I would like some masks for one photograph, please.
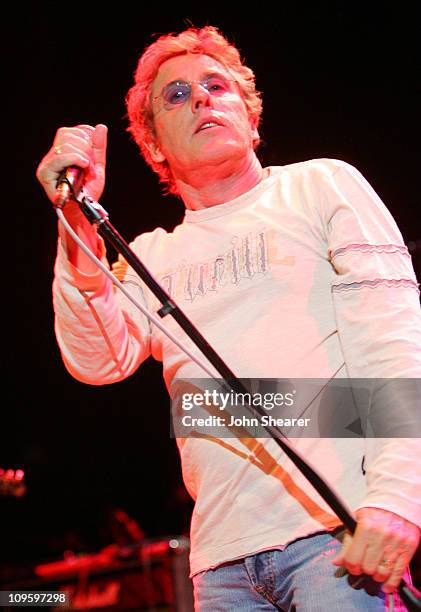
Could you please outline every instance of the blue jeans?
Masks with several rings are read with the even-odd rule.
[[[381,584],[366,576],[351,576],[343,569],[333,565],[331,561],[340,549],[343,530],[333,532],[318,534],[296,540],[288,545],[284,550],[269,550],[235,561],[224,564],[214,569],[201,572],[193,577],[195,604],[195,612],[266,612],[279,610],[290,611],[309,612],[402,611],[406,609],[397,594],[385,595],[381,589]]]

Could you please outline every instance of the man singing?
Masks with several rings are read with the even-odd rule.
[[[144,157],[168,191],[180,197],[186,209],[183,221],[170,233],[161,228],[141,235],[130,245],[235,374],[241,378],[341,378],[400,379],[421,377],[421,324],[417,284],[411,260],[395,222],[373,189],[355,168],[340,160],[318,159],[282,166],[262,167],[256,154],[262,105],[252,70],[242,63],[239,51],[211,26],[159,37],[143,52],[127,100],[129,128]],[[298,438],[297,449],[326,476],[355,513],[358,527],[354,535],[345,534],[337,517],[272,439],[193,436],[177,440],[185,485],[195,502],[191,528],[191,566],[196,608],[199,612],[293,610],[385,610],[402,606],[396,590],[419,543],[421,520],[421,460],[419,439]],[[110,384],[130,376],[149,355],[162,362],[166,386],[171,396],[175,379],[204,378],[201,368],[142,315],[94,264],[60,225],[54,287],[57,338],[66,367],[77,380],[94,385]],[[52,147],[42,160],[36,175],[53,202],[57,178],[64,167],[75,165],[85,169],[84,189],[98,201],[104,188],[107,128],[102,125],[59,128]],[[105,259],[104,245],[75,202],[68,201],[63,212],[77,233],[96,255]],[[162,305],[121,258],[113,267],[118,278],[153,313]],[[164,323],[187,342],[177,325],[167,316]]]

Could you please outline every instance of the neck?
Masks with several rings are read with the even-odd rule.
[[[190,210],[198,210],[214,206],[235,199],[250,190],[262,180],[263,170],[259,161],[254,154],[233,170],[231,160],[210,168],[202,168],[196,173],[188,177],[188,181],[177,180],[177,187],[186,208]]]

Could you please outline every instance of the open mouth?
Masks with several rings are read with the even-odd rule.
[[[214,121],[210,120],[209,121],[205,121],[199,125],[199,126],[195,133],[197,133],[206,130],[216,127],[220,127],[220,124]]]

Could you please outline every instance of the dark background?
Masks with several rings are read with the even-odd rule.
[[[255,72],[264,103],[260,157],[264,165],[286,164],[319,157],[341,158],[359,168],[392,212],[412,253],[417,274],[420,279],[419,214],[419,143],[415,133],[419,95],[419,63],[416,55],[417,19],[409,4],[401,3],[388,9],[382,2],[365,6],[347,2],[324,3],[310,9],[305,3],[277,4],[277,15],[266,5],[241,9],[236,16],[226,16],[223,11],[195,13],[176,6],[172,16],[161,3],[154,15],[113,3],[111,9],[34,4],[4,20],[7,64],[2,88],[10,107],[3,112],[2,131],[7,173],[3,178],[3,219],[12,211],[11,220],[3,221],[4,300],[3,321],[4,378],[1,420],[0,467],[25,469],[26,496],[0,498],[1,526],[0,565],[11,568],[60,558],[67,549],[77,553],[94,552],[115,540],[109,518],[113,508],[122,507],[151,538],[187,531],[192,505],[182,485],[176,445],[169,437],[169,403],[158,363],[149,359],[132,378],[111,386],[93,387],[76,382],[65,370],[54,338],[51,288],[56,242],[56,216],[35,177],[36,166],[50,147],[58,126],[104,123],[109,127],[107,186],[101,201],[114,225],[127,240],[159,225],[169,230],[182,220],[183,206],[174,197],[162,197],[156,176],[147,168],[126,131],[124,99],[141,51],[154,39],[151,35],[182,30],[189,24],[218,26],[240,49],[243,57]]]

